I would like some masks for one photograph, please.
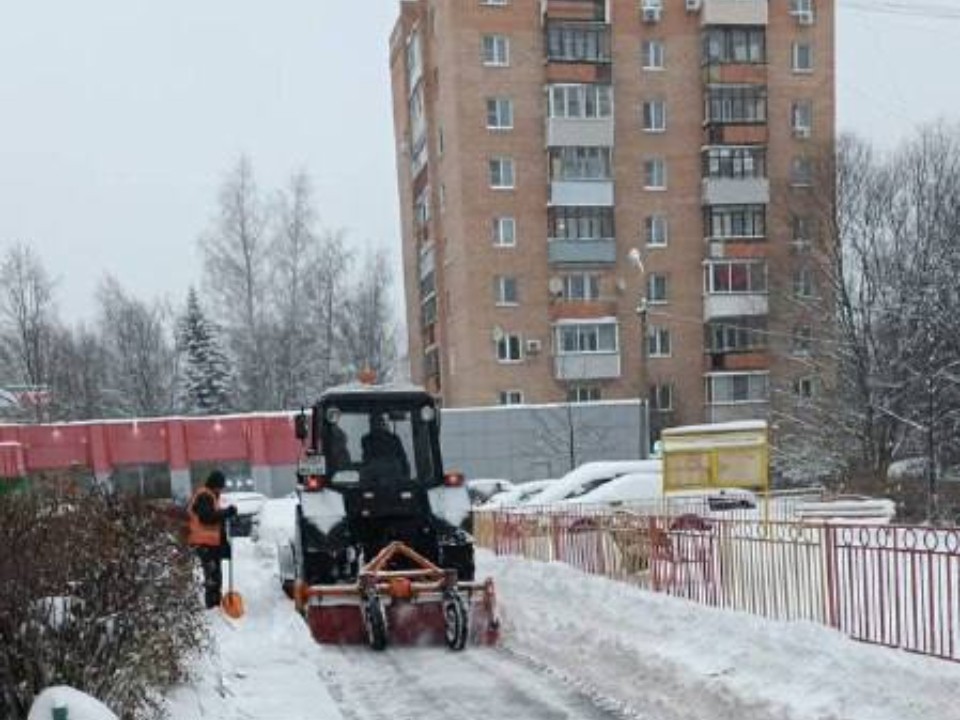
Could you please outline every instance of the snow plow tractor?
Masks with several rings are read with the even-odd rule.
[[[445,644],[457,651],[469,644],[493,644],[497,639],[499,627],[492,580],[475,581],[473,540],[468,531],[470,502],[462,474],[443,471],[439,439],[439,414],[432,397],[420,388],[352,384],[326,391],[310,412],[296,417],[296,434],[306,447],[298,467],[295,535],[289,545],[280,548],[281,582],[305,617],[316,641],[327,644],[366,644],[378,651],[390,644]]]

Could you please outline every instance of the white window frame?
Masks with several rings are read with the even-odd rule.
[[[813,376],[803,376],[795,379],[793,385],[794,395],[799,402],[806,402],[816,398],[816,378]]]
[[[796,269],[793,274],[792,282],[794,298],[800,300],[811,300],[817,297],[816,281],[814,273],[810,267],[805,265]]]
[[[709,407],[765,404],[770,401],[770,371],[748,372],[741,372],[708,373],[705,378],[707,386],[706,391],[706,400]],[[733,396],[733,386],[728,394],[733,398],[717,401],[716,396],[716,381],[724,381],[735,382],[736,378],[747,377],[747,399],[738,399]],[[754,397],[754,378],[763,378],[761,386],[764,392]]]
[[[813,45],[808,42],[794,42],[792,45],[791,59],[792,58],[791,68],[794,73],[801,74],[808,74],[814,72],[814,64]],[[808,65],[800,65],[801,48],[805,48],[808,62]]]
[[[501,131],[512,130],[514,127],[513,101],[509,97],[498,96],[486,98],[486,129],[491,130]]]
[[[667,304],[669,301],[669,288],[670,290],[669,276],[662,273],[649,273],[647,276],[647,281],[646,296],[648,304]],[[662,297],[654,297],[654,290],[657,286],[658,281],[662,281],[663,291]]]
[[[519,305],[519,293],[518,282],[516,276],[505,276],[499,275],[495,277],[495,287],[496,305],[499,307],[515,307]],[[508,298],[508,289],[512,283],[513,299]]]
[[[488,175],[489,187],[494,190],[513,190],[516,186],[516,180],[515,165],[512,157],[501,156],[489,158],[488,165]],[[510,176],[508,179],[503,178],[505,174]],[[509,168],[509,172],[505,171]]]
[[[516,221],[514,217],[510,216],[498,216],[493,219],[493,231],[494,245],[501,248],[516,247]],[[510,229],[509,234],[504,229],[509,227]]]
[[[567,390],[567,402],[570,404],[582,404],[598,402],[602,401],[602,388],[598,385],[570,385]]]
[[[793,328],[791,336],[791,344],[790,353],[792,356],[803,357],[811,355],[813,343],[813,328],[809,325],[800,325]]]
[[[809,157],[801,156],[796,156],[791,160],[790,173],[790,183],[792,187],[811,187],[813,184],[813,166],[812,161]]]
[[[769,268],[766,260],[758,259],[735,259],[731,260],[712,260],[707,262],[705,266],[705,277],[704,290],[707,295],[764,295],[768,293],[769,283]],[[733,266],[744,266],[749,287],[744,290],[732,290],[733,280]],[[719,289],[715,284],[715,269],[726,267],[729,275],[731,289]],[[758,267],[762,269],[762,287],[753,287],[752,280],[755,276],[751,270]]]
[[[643,70],[657,72],[665,70],[665,42],[661,39],[650,39],[642,41],[641,50],[641,65]]]
[[[510,63],[510,42],[507,36],[500,34],[488,34],[481,37],[481,57],[483,66],[488,67],[509,67]],[[488,49],[488,41],[490,44]]]
[[[643,189],[649,191],[665,191],[667,188],[668,176],[666,160],[661,156],[646,157],[643,161]]]
[[[672,339],[670,329],[663,326],[649,326],[647,333],[647,358],[668,358],[672,356]]]
[[[606,120],[612,118],[614,114],[614,99],[613,86],[609,84],[582,84],[558,83],[547,87],[548,114],[551,119],[588,120]],[[592,114],[587,110],[592,104],[593,110]]]
[[[579,273],[570,273],[563,276],[563,300],[570,302],[594,302],[600,299],[600,294],[601,276],[596,273],[583,272]],[[573,283],[579,280],[583,291],[582,296],[577,298],[571,291],[574,287]]]
[[[499,403],[501,406],[520,405],[524,404],[524,394],[522,390],[510,389],[499,391]]]
[[[791,105],[791,125],[793,133],[795,137],[808,138],[811,136],[813,123],[813,103],[809,100],[794,100]]]
[[[566,322],[555,325],[554,335],[555,355],[560,356],[609,355],[619,354],[620,343],[619,332],[619,324],[615,322]],[[575,331],[577,335],[576,350],[565,350],[563,340],[564,331]],[[613,348],[608,348],[601,347],[601,328],[609,328],[613,328]],[[584,340],[595,333],[596,337],[596,349],[583,349]]]
[[[669,240],[669,223],[666,215],[660,214],[652,214],[645,217],[645,237],[647,246],[653,248],[658,248],[667,247]]]
[[[674,387],[673,383],[659,383],[650,387],[650,400],[651,410],[657,412],[672,412],[674,409]],[[666,396],[666,403],[662,402]]]
[[[523,362],[523,336],[518,333],[505,333],[496,344],[496,354],[497,362],[501,364],[517,364]],[[513,349],[517,350],[516,357],[514,357]],[[515,348],[512,341],[516,342]]]
[[[661,99],[654,99],[650,100],[644,100],[641,105],[641,121],[644,132],[649,133],[662,133],[666,132],[667,126],[667,115],[666,102]]]

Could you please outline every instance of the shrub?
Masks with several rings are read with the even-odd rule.
[[[35,695],[51,684],[67,684],[100,699],[126,720],[161,717],[161,692],[186,678],[187,662],[193,652],[204,650],[208,639],[194,573],[193,557],[177,535],[177,527],[168,514],[140,500],[93,490],[65,495],[37,490],[0,497],[0,718],[25,718]]]

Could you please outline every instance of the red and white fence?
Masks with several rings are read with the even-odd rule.
[[[499,554],[566,563],[592,574],[600,575],[711,606],[747,612],[778,620],[805,620],[835,627],[852,638],[960,662],[960,528],[946,530],[914,527],[819,524],[751,519],[715,519],[688,512],[677,514],[658,508],[539,510],[477,512],[474,529],[479,544]]]

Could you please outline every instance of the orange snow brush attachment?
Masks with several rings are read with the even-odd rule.
[[[221,597],[221,610],[229,617],[235,619],[241,618],[245,613],[244,601],[240,593],[234,590],[234,557],[231,555],[229,562],[228,585],[228,591]],[[230,527],[228,522],[228,537]]]

